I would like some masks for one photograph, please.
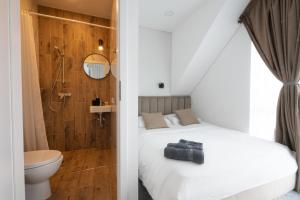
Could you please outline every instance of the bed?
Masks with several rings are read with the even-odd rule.
[[[142,128],[139,129],[139,178],[145,190],[149,195],[148,199],[161,200],[216,200],[220,199],[233,200],[271,200],[294,189],[297,169],[297,166],[294,155],[288,148],[282,145],[252,137],[244,133],[219,127],[208,123],[202,122],[201,124],[185,126],[178,126],[170,128],[149,130]],[[163,153],[164,147],[171,142],[178,142],[179,139],[186,139],[204,143],[205,162],[202,166],[189,162],[177,161],[164,158]],[[172,113],[174,109],[190,107],[190,97],[150,97],[142,97],[139,101],[139,112],[155,112],[159,111],[165,114]],[[171,106],[167,105],[167,113],[164,104],[170,104],[171,101]],[[160,98],[160,103],[155,100]],[[171,99],[175,98],[176,103]],[[168,98],[167,101],[161,99]]]

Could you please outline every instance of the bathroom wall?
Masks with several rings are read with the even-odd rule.
[[[45,121],[49,145],[51,149],[57,149],[62,151],[93,147],[103,148],[101,149],[111,148],[114,138],[111,133],[111,113],[104,113],[105,122],[102,129],[96,115],[89,113],[89,108],[92,100],[98,95],[103,101],[111,103],[112,90],[116,87],[111,87],[111,75],[101,80],[94,80],[86,76],[82,68],[82,64],[86,56],[94,52],[103,54],[110,58],[110,30],[106,29],[53,19],[39,17],[39,55],[40,77],[41,90]],[[55,45],[64,50],[65,56],[65,78],[67,83],[63,87],[60,81],[54,91],[52,106],[59,112],[52,112],[48,107],[50,96],[51,87],[55,76],[55,71],[57,67],[58,57],[54,50]],[[110,26],[110,20],[98,18],[40,6],[38,12],[69,18]],[[65,103],[59,99],[57,94],[63,91],[72,93],[72,97],[67,97]],[[103,38],[104,44],[104,51],[99,52],[98,47],[98,40]]]

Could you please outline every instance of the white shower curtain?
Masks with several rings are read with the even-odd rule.
[[[24,151],[42,150],[49,149],[47,139],[43,114],[39,80],[36,49],[34,37],[33,23],[32,16],[26,12],[22,12],[21,19],[22,43],[22,71],[23,105],[23,116],[24,138]]]

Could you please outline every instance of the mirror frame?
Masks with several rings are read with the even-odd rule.
[[[95,52],[93,53],[91,53],[87,55],[84,59],[82,63],[82,66],[81,66],[83,70],[85,75],[89,78],[95,80],[101,80],[106,78],[107,76],[107,75],[111,74],[111,63],[109,59],[105,55]],[[94,55],[96,55],[94,54],[102,56],[108,63],[109,67],[109,70],[105,77],[97,79],[98,78],[94,78],[90,76],[85,72],[84,67],[85,61],[89,56]]]

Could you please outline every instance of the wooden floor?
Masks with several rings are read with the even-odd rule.
[[[48,200],[116,200],[117,198],[116,161],[116,154],[114,150],[104,150],[94,148],[90,149],[86,149],[63,152],[64,157],[64,161],[56,174],[50,180],[52,192],[52,196]]]

